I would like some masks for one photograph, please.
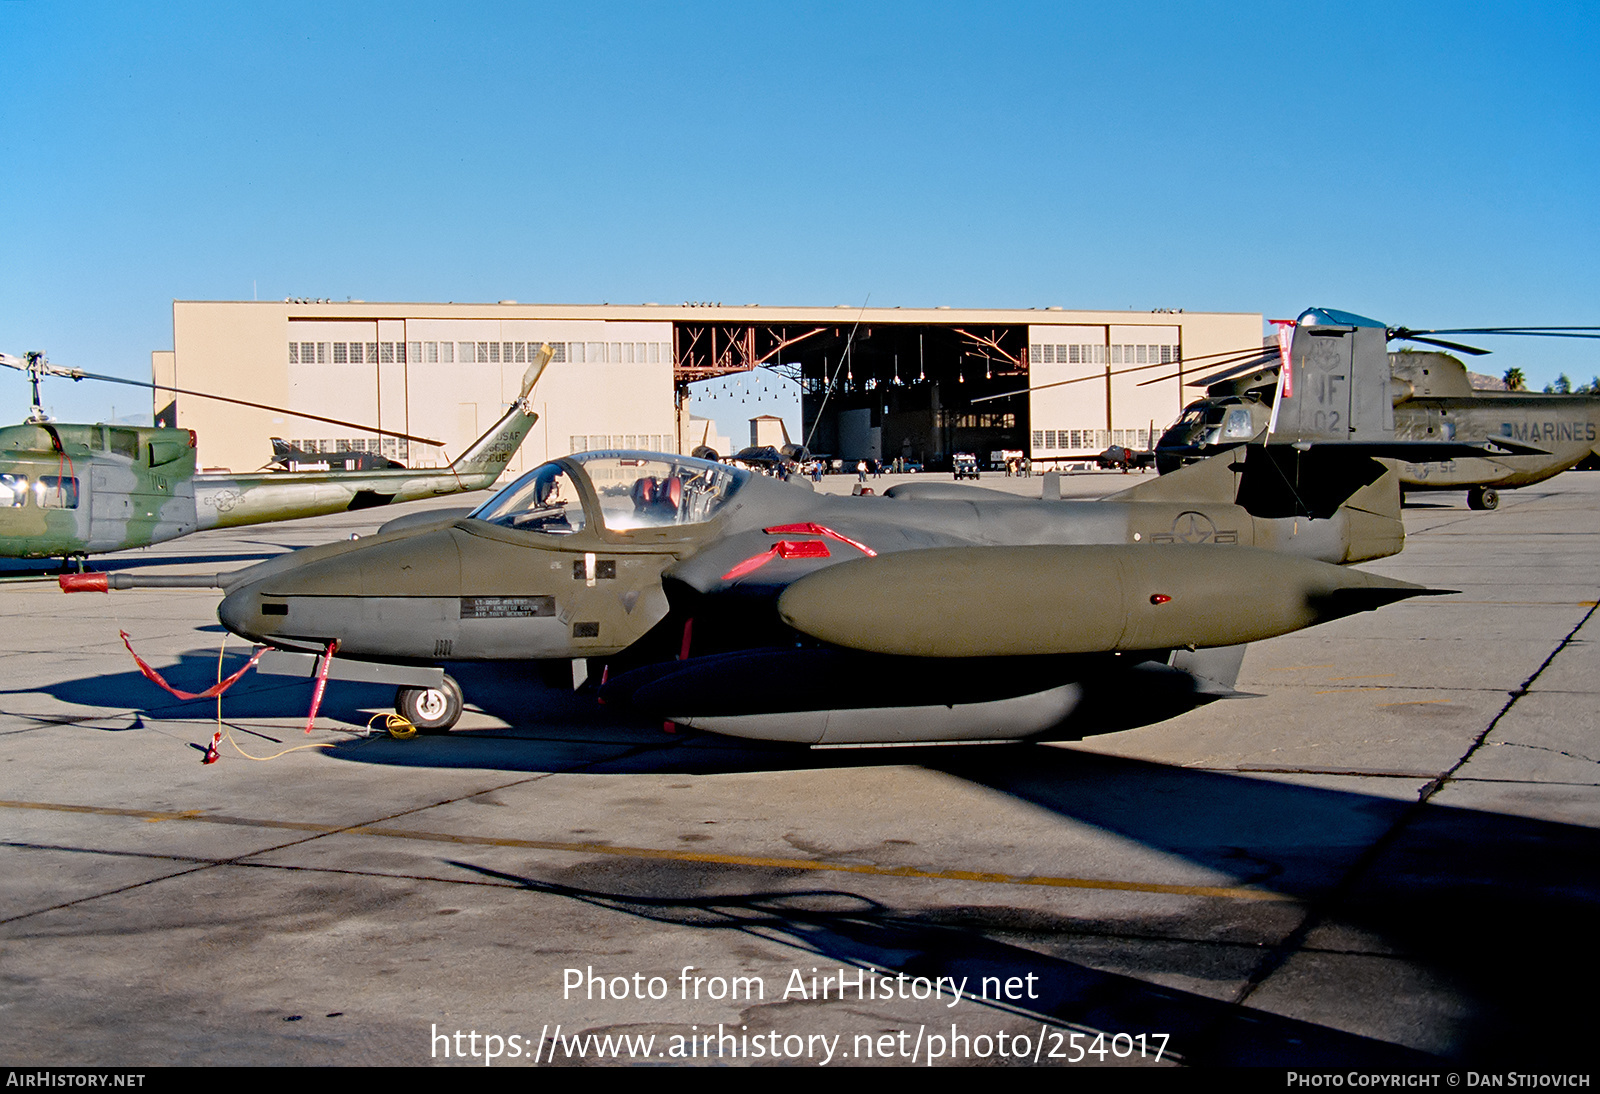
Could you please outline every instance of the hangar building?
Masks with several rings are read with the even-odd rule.
[[[1020,451],[1039,463],[1085,458],[1114,443],[1145,448],[1195,394],[1184,382],[1208,371],[1207,358],[1262,345],[1262,317],[1259,313],[1128,312],[1004,309],[610,305],[420,304],[288,300],[268,302],[174,301],[173,349],[152,354],[157,421],[197,431],[202,465],[244,471],[267,463],[274,435],[309,449],[377,451],[418,467],[445,465],[503,413],[538,345],[549,342],[556,354],[533,396],[540,419],[510,470],[519,471],[572,451],[612,447],[689,451],[705,429],[688,414],[690,385],[761,366],[799,384],[804,432],[813,451],[848,458],[915,459],[932,468],[946,466],[954,452]],[[349,421],[440,443],[431,445],[180,393],[186,390]]]

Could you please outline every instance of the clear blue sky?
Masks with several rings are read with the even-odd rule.
[[[0,176],[0,350],[44,349],[59,363],[147,379],[149,350],[171,346],[171,299],[319,297],[414,301],[667,302],[961,306],[1245,310],[1283,317],[1322,304],[1417,327],[1600,322],[1596,275],[1600,118],[1593,10],[1578,4],[759,4],[104,4],[0,0],[4,172]],[[1481,371],[1520,365],[1539,386],[1563,370],[1579,381],[1600,372],[1600,343],[1500,343]],[[92,419],[149,405],[134,389],[56,383],[46,398],[59,417]],[[0,377],[6,421],[26,411],[26,384]]]

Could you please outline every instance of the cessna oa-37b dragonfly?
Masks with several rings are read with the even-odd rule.
[[[53,423],[46,419],[39,405],[38,382],[45,375],[152,385],[52,366],[34,354],[25,360],[0,354],[0,363],[32,373],[35,410],[26,424],[0,428],[0,558],[68,558],[146,546],[202,530],[248,525],[385,505],[492,487],[538,418],[529,405],[529,393],[553,352],[546,346],[523,377],[519,396],[498,422],[446,468],[423,470],[396,467],[364,471],[267,471],[245,474],[196,472],[196,435],[187,429]]]
[[[1433,591],[1349,567],[1402,549],[1398,480],[1375,456],[1474,454],[1482,446],[1394,444],[1381,331],[1345,329],[1330,335],[1342,352],[1324,372],[1314,356],[1294,396],[1281,399],[1274,437],[1093,502],[1031,500],[954,482],[898,485],[879,497],[824,497],[798,478],[786,483],[707,460],[639,452],[592,452],[555,460],[533,470],[463,518],[402,517],[368,538],[307,548],[226,575],[162,579],[123,574],[64,576],[69,591],[180,584],[225,589],[218,617],[231,632],[271,647],[260,670],[396,684],[398,710],[420,728],[446,729],[458,719],[464,697],[440,661],[571,659],[576,681],[604,665],[600,697],[674,722],[734,736],[820,745],[1011,740],[1047,735],[1093,695],[1181,677],[1191,698],[1230,694],[1246,644]]]
[[[1498,491],[1536,484],[1574,467],[1600,449],[1600,396],[1473,390],[1464,364],[1446,353],[1411,351],[1389,354],[1395,439],[1419,441],[1491,441],[1499,451],[1445,461],[1402,462],[1397,471],[1406,492],[1466,489],[1469,508],[1490,511],[1499,505]],[[1167,471],[1262,436],[1270,431],[1274,397],[1281,383],[1282,364],[1264,367],[1260,357],[1193,382],[1192,386],[1206,386],[1207,398],[1188,404],[1180,418],[1156,443],[1157,468]],[[1600,338],[1593,328],[1486,328],[1440,331],[1389,330],[1375,320],[1326,309],[1313,309],[1279,331],[1305,326],[1313,334],[1344,325],[1384,330],[1386,339],[1416,341],[1478,356],[1488,351],[1430,337],[1440,333]],[[1304,365],[1297,355],[1311,352],[1318,338],[1296,338],[1288,372],[1295,384]]]

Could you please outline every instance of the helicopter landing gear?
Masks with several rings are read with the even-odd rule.
[[[442,685],[437,688],[401,687],[396,691],[395,710],[422,732],[447,732],[457,723],[463,708],[463,694],[457,682],[447,674],[442,676]]]
[[[1499,502],[1498,492],[1491,487],[1482,486],[1469,487],[1467,498],[1469,509],[1487,511],[1497,509]]]

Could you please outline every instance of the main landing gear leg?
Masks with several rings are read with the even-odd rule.
[[[442,676],[442,686],[437,688],[402,687],[397,690],[395,705],[396,711],[423,732],[446,733],[456,724],[463,710],[463,694],[457,682],[447,674]]]

